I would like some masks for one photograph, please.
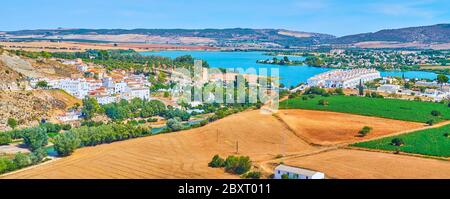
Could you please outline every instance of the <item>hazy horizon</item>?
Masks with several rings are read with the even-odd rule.
[[[126,1],[120,0],[81,0],[77,1],[71,0],[66,1],[44,0],[38,2],[30,0],[20,0],[12,2],[2,2],[3,11],[0,13],[0,17],[6,19],[0,26],[1,31],[66,28],[107,29],[210,29],[238,28],[271,29],[285,29],[297,31],[321,33],[340,36],[370,32],[374,32],[384,29],[390,29],[450,23],[450,13],[446,11],[450,6],[450,2],[446,2],[434,0],[401,0],[394,2],[386,0],[364,2],[353,0],[343,2],[338,0],[318,0],[314,1],[298,0],[287,0],[282,2],[273,0],[246,1],[242,2],[236,0],[216,1],[187,0],[183,1],[139,0]]]

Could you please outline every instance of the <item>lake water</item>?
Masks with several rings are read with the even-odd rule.
[[[287,86],[296,85],[305,81],[309,78],[317,74],[330,70],[331,69],[305,66],[284,66],[264,64],[259,64],[255,62],[258,60],[272,59],[273,56],[264,55],[264,52],[230,52],[208,51],[162,51],[158,52],[143,52],[144,55],[154,55],[174,58],[185,55],[190,55],[195,58],[205,60],[209,63],[210,67],[217,68],[241,68],[245,70],[252,68],[257,70],[260,68],[267,68],[270,74],[270,68],[275,68],[279,69],[280,82]],[[398,76],[400,77],[404,74],[406,78],[420,78],[435,79],[438,75],[432,72],[416,71],[396,72],[393,71],[389,72],[381,72],[382,77],[391,76]],[[293,56],[288,56],[290,60],[303,60],[303,57]],[[282,58],[283,56],[278,57]]]

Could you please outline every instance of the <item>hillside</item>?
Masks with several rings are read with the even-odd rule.
[[[334,36],[325,34],[301,32],[275,29],[260,29],[234,28],[232,29],[134,29],[130,30],[122,29],[81,29],[31,30],[11,31],[5,33],[11,38],[55,39],[70,40],[74,41],[87,40],[99,42],[131,42],[154,43],[177,44],[214,44],[220,46],[224,46],[247,42],[267,45],[282,46],[292,45],[293,46],[300,46],[317,44],[333,38]]]
[[[450,24],[437,24],[437,25],[414,27],[405,28],[397,29],[389,29],[383,30],[373,33],[367,33],[345,36],[334,39],[331,43],[348,44],[372,41],[377,41],[396,42],[405,43],[412,42],[429,44],[434,43],[450,43]]]
[[[44,118],[51,118],[77,103],[81,104],[82,102],[62,91],[56,90],[40,90],[38,91],[0,91],[0,111],[0,130],[4,130],[7,129],[7,118],[15,118],[21,125],[29,125],[37,122]]]

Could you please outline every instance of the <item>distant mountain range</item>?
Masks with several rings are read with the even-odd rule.
[[[297,46],[305,46],[335,44],[355,45],[366,42],[377,42],[385,44],[400,44],[407,43],[411,46],[421,46],[435,44],[450,44],[450,24],[436,24],[438,25],[383,30],[372,33],[367,33],[338,37],[328,34],[295,31],[280,29],[251,29],[245,28],[223,29],[135,29],[131,30],[121,29],[69,29],[25,30],[4,32],[2,37],[20,39],[47,39],[54,40],[112,42],[151,43],[179,44],[198,45],[211,45],[221,47],[238,47],[261,48],[281,48]]]
[[[439,24],[437,25],[427,26],[413,27],[397,29],[391,29],[383,30],[373,33],[366,33],[346,36],[337,38],[331,41],[335,43],[349,44],[361,42],[375,41],[398,42],[403,43],[410,42],[427,43],[425,44],[434,43],[446,43],[450,42],[450,24]]]

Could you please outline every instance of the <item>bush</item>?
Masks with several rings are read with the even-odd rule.
[[[24,143],[33,151],[47,145],[48,143],[48,136],[46,130],[42,128],[39,127],[37,128],[28,129],[26,133],[24,135]]]
[[[12,142],[12,139],[10,134],[8,133],[0,133],[0,146],[3,145],[7,145]]]
[[[182,123],[181,124],[181,119],[179,118],[172,118],[167,121],[167,126],[170,130],[174,131],[178,131],[183,129],[184,127]]]
[[[432,120],[429,120],[425,123],[428,124],[429,126],[433,126],[434,124],[434,120],[430,119]]]
[[[231,173],[240,175],[245,173],[249,171],[250,170],[251,166],[250,158],[247,156],[242,156],[238,157],[234,156],[229,156],[225,161],[225,171]]]
[[[155,118],[150,118],[146,120],[148,121],[146,122],[156,122],[159,120]]]
[[[31,159],[29,155],[25,154],[19,152],[19,153],[16,154],[13,160],[14,164],[15,164],[17,169],[20,169],[28,166],[32,164],[32,163]]]
[[[12,118],[8,118],[7,122],[8,126],[9,126],[13,129],[15,129],[17,127],[18,123],[16,119]]]
[[[444,137],[449,138],[450,136],[450,134],[449,133],[445,133],[444,136]]]
[[[249,179],[260,179],[261,177],[261,172],[257,171],[251,171],[253,172],[248,172],[248,173],[243,175],[244,178]]]
[[[62,125],[62,130],[63,130],[67,131],[71,129],[73,127],[69,124],[66,124]]]
[[[367,126],[363,127],[358,133],[361,137],[364,137],[365,136],[372,131],[372,128]]]
[[[442,115],[441,112],[437,111],[438,110],[433,110],[432,112],[431,110],[431,115],[434,116],[436,116],[437,117]]]
[[[16,169],[16,167],[13,161],[9,159],[4,157],[0,157],[0,174],[1,174],[12,171]]]
[[[398,138],[395,138],[391,140],[391,144],[395,146],[400,146],[404,145],[404,141],[402,139]]]
[[[323,99],[319,100],[318,104],[319,102],[319,105],[325,106],[329,105],[329,102],[326,100]]]
[[[284,179],[289,179],[289,175],[287,174],[282,174],[281,178]]]
[[[80,140],[74,133],[69,131],[70,132],[65,132],[60,134],[54,138],[54,147],[57,152],[60,156],[68,156],[72,154],[80,145]]]
[[[32,162],[32,164],[36,164],[40,162],[46,157],[47,157],[47,151],[42,147],[39,148],[35,150],[31,153],[30,158]]]
[[[215,168],[224,167],[225,165],[225,160],[218,155],[215,155],[212,159],[212,161],[207,165],[210,167]]]

